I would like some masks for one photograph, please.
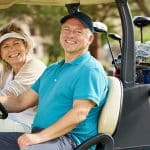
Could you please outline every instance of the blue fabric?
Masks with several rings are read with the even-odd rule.
[[[24,133],[14,132],[0,132],[0,150],[20,150],[19,145],[18,146],[17,141],[18,137],[22,135]]]
[[[73,61],[69,63],[65,63],[63,60],[48,67],[44,73],[31,88],[36,91],[39,95],[39,103],[37,113],[34,120],[32,127],[46,128],[54,123],[70,110],[73,106],[73,102],[77,99],[89,99],[93,101],[96,105],[90,112],[86,120],[80,123],[76,128],[72,130],[69,134],[77,144],[79,144],[98,133],[97,128],[97,121],[99,112],[101,108],[105,101],[107,93],[108,87],[108,81],[102,66],[101,64],[92,57],[88,51]]]

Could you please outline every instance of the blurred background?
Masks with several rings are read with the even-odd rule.
[[[14,5],[10,7],[5,9],[0,9],[0,27],[12,21],[18,22],[23,29],[32,37],[34,44],[33,54],[40,59],[47,65],[59,60],[59,59],[63,58],[63,51],[60,45],[59,40],[60,24],[59,20],[63,15],[67,14],[67,9],[64,7],[55,6],[51,6],[21,5]],[[99,21],[105,23],[107,26],[109,33],[117,33],[121,38],[122,34],[121,24],[118,11],[114,3],[109,4],[105,4],[86,6],[81,6],[79,10],[85,12],[90,15],[93,21]],[[93,43],[90,48],[91,54],[99,60],[101,61],[107,71],[113,68],[111,55],[109,51],[108,45],[106,41],[105,34],[103,33],[95,33],[95,39]],[[146,16],[150,17],[150,9],[149,0],[129,0],[129,4],[132,12],[132,17],[137,16]],[[118,57],[120,53],[120,48],[119,41],[110,38],[110,42],[112,50],[114,57]],[[143,41],[150,41],[150,27],[143,27]],[[140,41],[140,29],[134,26],[135,34],[135,40]]]

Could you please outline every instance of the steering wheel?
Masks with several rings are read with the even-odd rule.
[[[6,110],[2,104],[0,102],[0,119],[6,119],[8,115],[7,111]]]

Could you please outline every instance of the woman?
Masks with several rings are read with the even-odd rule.
[[[30,38],[24,32],[21,28],[14,23],[11,23],[1,29],[0,32],[0,58],[2,66],[0,73],[0,96],[8,95],[6,96],[18,95],[20,94],[29,88],[39,77],[45,69],[46,67],[44,63],[37,59],[32,57],[30,53],[32,49],[32,42]],[[20,113],[11,113],[9,114],[7,119],[3,120],[0,120],[0,131],[5,132],[30,132],[30,128],[34,114],[35,109],[31,108],[27,110]]]

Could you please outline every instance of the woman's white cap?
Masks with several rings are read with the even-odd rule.
[[[7,33],[1,36],[0,39],[0,44],[5,40],[9,38],[14,38],[21,39],[27,42],[27,48],[28,50],[32,50],[33,48],[33,41],[32,40],[28,35],[24,34],[23,35],[19,33],[13,32],[9,32],[11,33]]]
[[[0,43],[1,43],[5,40],[9,38],[14,38],[21,39],[25,40],[25,36],[24,38],[21,34],[13,32],[11,33],[7,33],[1,36],[0,39]]]

